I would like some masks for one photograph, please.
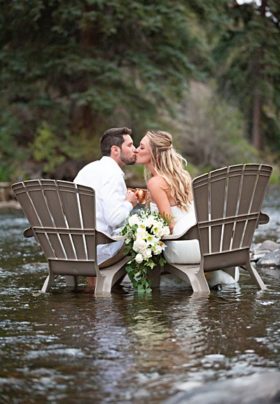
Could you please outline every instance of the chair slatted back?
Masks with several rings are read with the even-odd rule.
[[[15,194],[22,207],[23,210],[33,229],[35,236],[38,240],[45,254],[48,259],[69,260],[96,260],[96,246],[95,242],[96,238],[95,217],[95,197],[94,190],[90,188],[65,181],[61,181],[42,179],[40,180],[33,180],[16,183],[12,187]]]
[[[243,259],[244,255],[237,253],[241,250],[249,250],[258,221],[265,192],[272,170],[270,166],[262,164],[245,164],[226,167],[205,174],[194,179],[193,183],[193,187],[195,206],[201,253],[205,261],[205,269],[210,268],[214,268],[221,264],[218,260],[225,260],[225,256],[220,255],[232,253],[233,260],[227,257],[226,261],[229,265],[233,264],[237,266],[239,262],[234,261]]]

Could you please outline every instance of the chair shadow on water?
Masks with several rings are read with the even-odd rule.
[[[270,166],[262,164],[239,164],[218,169],[193,179],[193,192],[197,224],[181,235],[168,236],[163,240],[179,243],[186,249],[194,242],[199,246],[199,259],[195,262],[168,262],[164,270],[190,283],[194,293],[210,294],[210,290],[206,278],[217,270],[234,271],[237,266],[248,271],[253,280],[260,289],[265,289],[265,285],[255,267],[250,262],[250,249],[255,229],[259,225],[268,222],[269,217],[261,212],[265,192],[272,170]],[[77,286],[78,276],[97,276],[95,295],[110,294],[113,286],[121,281],[126,274],[124,266],[130,258],[125,257],[101,270],[96,260],[97,245],[117,241],[96,230],[95,220],[95,194],[93,189],[65,181],[40,179],[13,183],[12,188],[31,226],[25,233],[26,236],[34,236],[40,245],[48,261],[49,274],[42,288],[42,292],[48,291],[53,284],[56,275],[66,275],[68,285]],[[151,276],[153,286],[159,286],[161,271],[154,271]]]

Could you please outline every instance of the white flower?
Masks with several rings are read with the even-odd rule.
[[[149,234],[147,238],[147,242],[150,246],[154,246],[155,245],[159,242],[159,238],[153,235]]]
[[[157,255],[161,254],[164,249],[165,249],[166,245],[162,242],[161,241],[153,247],[153,252],[156,256]]]
[[[162,231],[162,227],[161,223],[156,223],[153,227],[153,232],[156,236],[161,237]]]
[[[148,234],[146,230],[145,226],[141,225],[139,225],[136,231],[136,238],[140,238],[144,239],[148,237]]]
[[[153,216],[149,216],[145,218],[144,217],[143,223],[146,228],[150,228],[151,227],[155,224],[155,220]]]
[[[138,215],[136,214],[134,214],[130,216],[128,220],[128,224],[131,226],[135,225],[139,225],[140,223],[140,219]]]
[[[133,250],[136,252],[141,252],[147,248],[147,245],[146,241],[140,238],[138,238],[134,241],[133,246]]]
[[[152,257],[152,249],[150,248],[146,248],[146,249],[142,251],[142,253],[144,260],[148,260],[147,259]]]
[[[170,234],[170,230],[169,226],[164,226],[162,234],[162,237]]]
[[[138,253],[135,257],[135,261],[139,264],[143,262],[143,258],[142,254]]]

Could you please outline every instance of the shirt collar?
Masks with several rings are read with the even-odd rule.
[[[106,165],[111,168],[115,170],[119,170],[119,172],[123,175],[121,176],[125,176],[125,174],[123,170],[121,168],[116,161],[109,156],[103,156],[100,161],[105,162]]]

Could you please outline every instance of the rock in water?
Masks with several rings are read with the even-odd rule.
[[[257,266],[260,267],[280,267],[280,249],[278,249],[266,254],[261,258],[257,261]]]
[[[212,404],[239,404],[243,403],[250,404],[275,404],[280,402],[280,372],[276,371],[271,371],[269,372],[262,372],[247,376],[214,382],[210,382],[199,386],[193,386],[192,383],[190,391],[179,393],[169,400],[165,401],[165,404],[199,404],[203,403]]]
[[[251,258],[254,261],[256,261],[263,257],[267,254],[280,248],[280,247],[279,243],[277,243],[271,240],[265,240],[264,242],[256,245],[253,245],[251,253],[252,253]]]

